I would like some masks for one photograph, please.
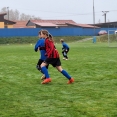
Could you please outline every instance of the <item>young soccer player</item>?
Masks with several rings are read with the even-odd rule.
[[[40,57],[36,66],[37,69],[42,73],[44,72],[41,71],[41,65],[40,67],[41,63],[48,57],[44,54],[46,54],[45,47],[45,39],[41,37],[41,30],[38,35],[39,37],[39,39],[35,45],[34,50],[37,51],[35,52],[40,51]],[[45,79],[45,75],[43,74],[43,77],[42,75],[41,80],[44,80]],[[47,68],[48,70],[48,65],[46,66]]]
[[[48,73],[48,71],[46,67],[46,66],[50,64],[54,67],[56,67],[56,69],[64,75],[68,80],[68,82],[66,83],[70,84],[74,82],[74,80],[67,72],[67,70],[66,72],[63,68],[62,70],[61,62],[59,56],[59,54],[54,44],[53,38],[52,35],[48,34],[48,31],[46,30],[42,30],[41,33],[41,37],[45,38],[45,46],[47,57],[45,61],[41,64],[41,69],[44,74],[45,74],[46,78],[42,83],[42,84],[46,84],[52,81],[51,80],[51,79]]]
[[[68,44],[64,42],[64,39],[60,39],[61,44],[62,43],[63,48],[62,49],[62,53],[64,58],[62,59],[67,60],[68,60],[67,52],[68,53],[69,52],[69,48]]]

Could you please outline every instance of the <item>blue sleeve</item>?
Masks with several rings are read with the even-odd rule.
[[[63,44],[63,48],[65,48],[65,44]]]
[[[63,48],[66,49],[70,48],[69,47],[64,41],[63,46]]]
[[[37,53],[38,47],[42,46],[41,45],[41,40],[39,39],[35,45],[34,49]]]
[[[64,43],[62,43],[63,48],[65,48]]]

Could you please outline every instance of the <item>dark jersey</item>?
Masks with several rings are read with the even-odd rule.
[[[59,54],[53,42],[51,41],[47,38],[45,40],[45,46],[47,57],[48,58],[59,58]]]

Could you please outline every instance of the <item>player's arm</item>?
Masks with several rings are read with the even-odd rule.
[[[41,46],[41,40],[40,41],[39,39],[35,45],[34,50],[37,52],[38,51],[40,46]]]

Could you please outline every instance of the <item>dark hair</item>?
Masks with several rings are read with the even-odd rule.
[[[42,33],[48,37],[49,35],[48,31],[46,30],[41,30]]]
[[[41,31],[39,31],[38,34],[41,35]]]
[[[54,42],[53,36],[49,33],[49,37],[48,35],[50,41]]]
[[[43,30],[43,29],[39,31],[38,34],[41,35],[41,33]]]
[[[52,38],[52,36],[49,32],[49,37]]]

